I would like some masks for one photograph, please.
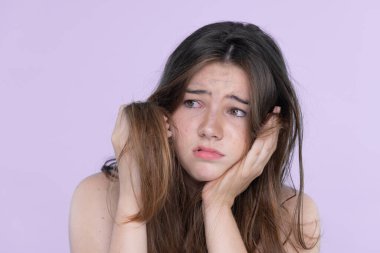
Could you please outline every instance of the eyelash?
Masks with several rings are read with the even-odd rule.
[[[234,107],[230,109],[229,110],[228,112],[232,115],[239,118],[241,117],[245,117],[247,114],[247,112],[238,108]],[[201,106],[199,101],[198,100],[194,100],[188,99],[190,100],[185,100],[183,103],[185,107],[190,108],[200,108],[200,105]],[[197,107],[195,107],[188,104],[190,103],[195,103],[195,102],[199,104],[199,106]],[[238,111],[242,113],[244,115],[237,116],[235,112]]]
[[[231,114],[237,117],[245,117],[247,114],[245,111],[237,108],[232,108],[229,110],[231,113]],[[242,116],[238,116],[232,113],[234,111],[240,111],[243,115]]]
[[[200,108],[198,107],[189,106],[188,104],[192,102],[197,102],[199,104],[201,103],[197,100],[193,100],[189,99],[190,100],[186,100],[182,103],[184,103],[185,107],[190,108]]]

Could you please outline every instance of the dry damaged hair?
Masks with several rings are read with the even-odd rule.
[[[140,168],[142,205],[140,212],[133,217],[134,221],[147,221],[148,252],[207,252],[201,203],[201,193],[204,183],[189,184],[188,176],[175,156],[172,140],[167,138],[167,131],[163,116],[168,116],[170,123],[170,116],[182,102],[187,84],[194,74],[208,63],[215,62],[231,63],[243,69],[250,79],[250,101],[249,124],[251,132],[249,143],[253,143],[267,116],[277,104],[281,108],[280,121],[282,126],[278,139],[277,148],[268,162],[261,175],[254,180],[244,192],[237,196],[232,207],[233,214],[248,252],[285,252],[284,246],[287,242],[296,249],[307,249],[315,246],[306,243],[302,228],[303,171],[302,156],[302,116],[298,100],[287,70],[281,51],[273,39],[258,27],[252,24],[236,22],[220,22],[207,25],[195,31],[180,44],[169,57],[158,86],[146,102],[132,103],[124,109],[130,121],[131,129],[124,151],[133,154]],[[299,162],[299,189],[291,186],[293,194],[284,201],[283,194],[286,180],[291,179],[290,168],[297,139]],[[117,163],[114,158],[105,162],[101,170],[111,179],[117,180]],[[288,211],[284,204],[292,198],[296,198],[296,208]]]

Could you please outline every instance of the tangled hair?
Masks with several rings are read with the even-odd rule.
[[[255,179],[246,190],[236,197],[232,210],[235,219],[248,252],[285,252],[284,246],[287,242],[296,249],[301,248],[305,249],[315,247],[306,244],[302,230],[303,168],[302,159],[302,116],[296,93],[290,80],[284,59],[279,48],[273,39],[258,27],[252,24],[235,22],[220,22],[207,25],[195,31],[180,44],[169,57],[157,88],[146,102],[133,103],[126,107],[125,112],[130,120],[131,128],[129,136],[135,136],[126,142],[127,152],[133,152],[140,169],[141,177],[142,205],[140,212],[133,219],[147,222],[148,252],[207,252],[201,203],[202,182],[195,187],[188,184],[186,180],[186,173],[177,159],[171,139],[167,138],[163,115],[169,117],[182,102],[187,84],[197,71],[211,62],[231,63],[244,70],[250,81],[250,111],[249,115],[250,137],[250,145],[254,141],[266,117],[276,105],[281,107],[280,121],[282,125],[279,135],[276,149],[260,176]],[[293,195],[286,199],[282,198],[286,180],[290,178],[290,168],[297,139],[298,139],[299,173],[299,188],[292,187]],[[113,158],[103,165],[102,170],[108,177],[117,180],[117,163]],[[288,211],[284,204],[292,198],[296,198],[296,208]]]

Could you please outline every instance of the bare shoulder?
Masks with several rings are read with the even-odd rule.
[[[304,222],[308,222],[312,221],[319,220],[319,213],[317,205],[313,199],[312,198],[312,197],[305,193],[303,193],[302,196],[302,200],[303,204],[302,208],[303,220]],[[284,207],[290,212],[293,213],[295,209],[297,206],[297,201],[300,193],[287,186],[283,186],[282,197]]]
[[[312,245],[316,245],[311,249],[307,250],[296,247],[300,252],[304,252],[313,253],[319,252],[320,244],[320,218],[317,203],[312,199],[313,198],[304,192],[302,195],[302,204],[300,208],[301,218],[301,222],[300,226],[302,230],[303,234],[303,238],[306,246],[311,247]],[[282,193],[283,205],[288,214],[293,215],[297,208],[297,203],[299,195],[299,192],[294,190],[289,187],[284,187]],[[287,252],[297,252],[289,243],[287,246]],[[297,237],[296,231],[293,231],[291,238],[291,241],[295,242]]]
[[[112,192],[110,188],[110,180],[102,173],[96,173],[82,180],[76,188],[73,194],[70,211],[70,216],[69,227],[71,252],[107,252],[111,236],[113,224],[113,219],[110,210],[112,207]]]

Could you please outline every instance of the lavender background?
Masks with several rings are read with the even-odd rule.
[[[379,88],[380,3],[376,1],[321,0],[315,1],[199,1],[110,1],[101,0],[52,1],[42,0],[28,1],[0,0],[0,193],[0,252],[69,252],[68,219],[71,196],[77,184],[86,176],[98,172],[103,162],[112,154],[111,135],[118,108],[121,104],[146,98],[156,84],[166,59],[175,46],[191,32],[208,23],[225,20],[237,20],[255,23],[274,36],[283,50],[299,93],[304,114],[305,131],[304,142],[304,161],[306,173],[306,191],[318,204],[323,225],[322,252],[380,252],[378,240],[380,223],[379,184],[380,174],[378,160],[380,153],[378,146],[380,122],[377,107]]]

